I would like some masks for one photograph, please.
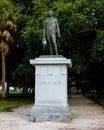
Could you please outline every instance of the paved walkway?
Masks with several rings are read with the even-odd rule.
[[[104,111],[103,107],[100,106],[89,99],[86,98],[80,95],[75,95],[71,97],[73,98],[69,98],[69,101],[71,108],[72,119],[65,122],[48,122],[34,123],[29,121],[29,111],[31,108],[33,104],[29,105],[27,105],[17,108],[14,109],[10,112],[1,112],[0,115],[0,130],[104,130]]]

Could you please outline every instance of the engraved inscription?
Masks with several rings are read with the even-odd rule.
[[[45,82],[47,81],[43,81],[39,83],[41,84],[39,85],[47,85],[54,86],[61,85],[61,82],[59,81],[53,81]]]

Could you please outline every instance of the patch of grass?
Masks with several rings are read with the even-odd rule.
[[[104,107],[104,95],[95,95],[91,94],[86,96],[91,99],[100,105]]]
[[[1,110],[11,107],[19,106],[31,103],[33,102],[33,99],[31,98],[19,98],[21,97],[17,98],[18,97],[14,98],[8,98],[5,100],[0,100],[0,110]]]

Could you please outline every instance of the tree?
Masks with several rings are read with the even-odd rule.
[[[2,63],[2,91],[1,98],[6,98],[5,84],[6,80],[6,71],[5,60],[5,56],[8,52],[10,46],[13,42],[13,37],[12,37],[10,32],[12,31],[16,31],[16,25],[10,20],[9,19],[9,18],[11,14],[11,9],[9,12],[7,9],[8,2],[5,2],[5,0],[2,6],[1,11],[0,26],[0,47]]]
[[[34,73],[34,69],[32,68],[33,67],[28,64],[27,65],[23,63],[20,64],[19,64],[16,70],[14,70],[16,71],[12,73],[13,78],[14,82],[14,85],[20,87],[18,88],[22,88],[23,89],[22,93],[25,94],[29,93],[28,92],[28,88],[33,88],[34,84],[33,80],[34,82],[34,75],[31,75]]]
[[[103,55],[103,42],[101,42],[100,38],[103,39],[103,27],[104,19],[103,21],[104,11],[104,4],[103,0],[94,0],[96,1],[88,0],[61,0],[63,1],[57,0],[58,1],[52,0],[33,0],[28,1],[22,0],[22,3],[27,7],[16,17],[16,21],[19,26],[19,29],[17,37],[18,51],[20,48],[21,52],[21,56],[20,60],[17,60],[16,63],[21,64],[28,65],[29,68],[29,63],[30,62],[26,63],[30,58],[34,58],[39,56],[42,54],[48,54],[48,49],[43,50],[41,42],[43,34],[43,21],[46,19],[48,10],[53,10],[55,17],[58,18],[60,28],[61,36],[58,43],[59,53],[60,54],[68,58],[72,59],[73,66],[71,70],[71,72],[81,78],[79,79],[81,80],[88,81],[87,84],[90,80],[94,81],[90,78],[92,75],[92,65],[95,61],[99,60],[99,63],[103,60],[103,56],[101,57],[100,53]],[[22,69],[19,65],[16,65],[17,70],[19,66],[19,70]],[[101,50],[102,47],[102,50],[98,51],[98,45]],[[18,2],[20,1],[18,0],[14,0]],[[98,66],[101,64],[98,64],[97,68]],[[18,5],[21,5],[21,1],[20,4]],[[99,56],[98,54],[99,51]],[[96,58],[94,57],[97,56]]]
[[[81,0],[76,0],[73,2],[61,2],[55,2],[53,8],[57,13],[57,18],[58,18],[60,23],[59,23],[61,31],[61,38],[59,46],[60,50],[60,54],[64,55],[65,57],[73,59],[72,60],[73,66],[71,70],[73,74],[78,75],[79,75],[81,83],[82,82],[87,81],[86,83],[89,83],[98,81],[96,80],[92,80],[96,74],[96,76],[96,78],[98,73],[92,75],[92,71],[96,67],[93,68],[92,67],[92,62],[96,63],[98,63],[94,61],[101,60],[99,61],[103,60],[103,41],[104,37],[103,32],[104,26],[102,26],[104,13],[104,6],[103,8],[104,2],[101,0],[102,1],[95,0],[97,1]],[[97,66],[95,66],[101,68],[102,64],[102,63]],[[91,56],[92,58],[93,56],[93,62],[92,60]],[[99,71],[103,70],[103,68]],[[102,79],[101,76],[100,79]],[[98,68],[96,69],[99,70]]]

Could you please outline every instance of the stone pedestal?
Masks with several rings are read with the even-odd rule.
[[[42,56],[40,57],[35,59],[31,59],[30,62],[34,67],[35,65],[35,103],[32,109],[31,110],[30,115],[31,121],[59,121],[68,119],[71,115],[70,112],[70,108],[67,99],[67,68],[70,67],[71,67],[71,59],[67,59],[62,57],[63,56]]]

